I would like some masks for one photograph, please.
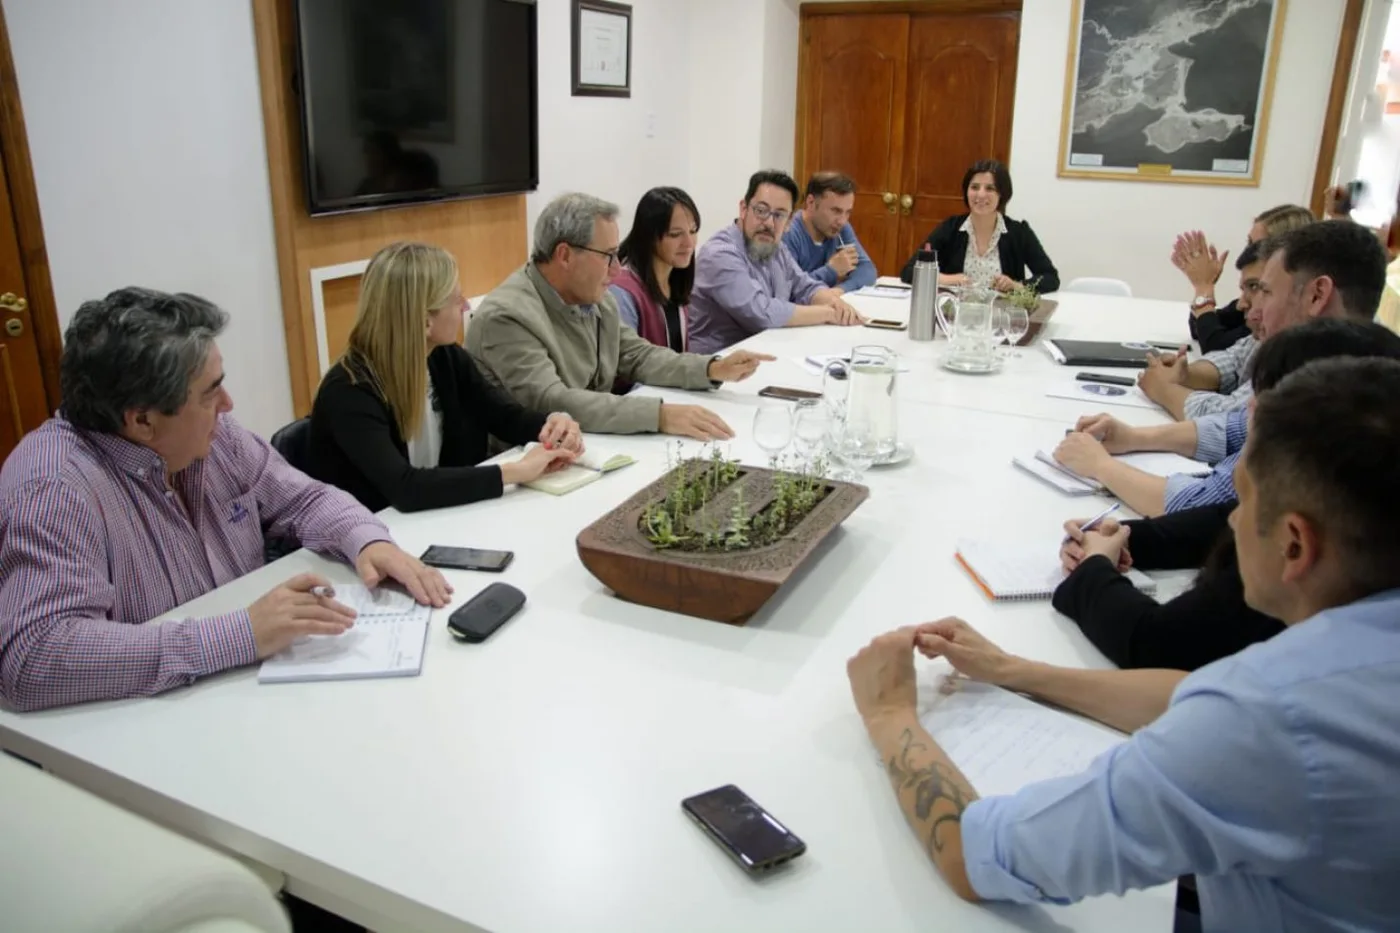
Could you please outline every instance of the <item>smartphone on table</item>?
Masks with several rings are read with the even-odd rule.
[[[495,572],[501,572],[510,564],[514,556],[512,551],[492,550],[434,545],[428,548],[419,558],[424,564],[442,569],[450,569]]]
[[[866,322],[864,326],[872,328],[902,331],[906,330],[908,325],[903,322],[895,320],[872,318]]]
[[[751,876],[759,876],[803,854],[807,845],[740,789],[730,784],[682,800],[682,810]]]
[[[1085,372],[1081,372],[1076,375],[1076,381],[1093,382],[1112,385],[1131,387],[1137,385],[1136,380],[1131,377]]]
[[[819,400],[824,396],[819,392],[779,386],[768,386],[758,391],[758,396],[784,400],[788,401]]]

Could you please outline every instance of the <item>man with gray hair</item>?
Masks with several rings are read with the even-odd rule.
[[[617,264],[620,239],[616,205],[585,194],[562,194],[547,205],[536,222],[531,260],[490,293],[473,316],[467,332],[467,349],[481,369],[529,409],[568,412],[588,433],[630,433],[659,432],[707,440],[733,437],[733,431],[719,416],[701,406],[676,404],[634,394],[622,396],[611,393],[616,380],[703,391],[719,383],[747,379],[768,356],[740,350],[723,358],[674,351],[648,342],[621,322],[616,303],[606,288]]]
[[[340,634],[353,624],[354,612],[334,599],[328,579],[303,573],[274,588],[246,609],[157,625],[142,625],[264,564],[264,529],[353,564],[367,586],[392,578],[422,603],[444,607],[450,590],[442,575],[397,548],[383,524],[346,493],[312,480],[287,464],[267,443],[235,423],[216,338],[227,324],[228,314],[197,296],[126,287],[80,307],[67,330],[61,363],[62,408],[59,414],[25,437],[0,469],[0,699],[21,710],[156,693],[278,653],[306,634]]]

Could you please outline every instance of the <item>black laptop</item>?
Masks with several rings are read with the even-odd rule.
[[[1159,342],[1126,342],[1051,339],[1041,341],[1056,363],[1066,365],[1131,368],[1146,368],[1148,355],[1177,351],[1181,346]]]

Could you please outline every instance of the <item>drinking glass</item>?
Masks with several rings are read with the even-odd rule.
[[[846,467],[834,478],[848,482],[860,482],[864,474],[871,466],[876,456],[877,444],[873,425],[870,421],[858,418],[852,419],[848,417],[840,426],[834,450]]]
[[[828,433],[831,414],[828,406],[814,402],[799,405],[794,415],[794,437],[799,450],[810,468]]]
[[[1008,305],[1005,310],[1005,334],[1010,350],[1010,355],[1017,357],[1022,356],[1017,346],[1029,331],[1029,313],[1025,308],[1014,305]]]
[[[793,437],[793,420],[791,408],[785,403],[763,403],[756,412],[754,419],[754,436],[756,444],[769,455],[770,468],[776,468],[779,455],[789,446]]]
[[[998,353],[998,349],[1006,338],[1007,316],[1003,308],[993,306],[991,317],[991,334],[993,353]]]

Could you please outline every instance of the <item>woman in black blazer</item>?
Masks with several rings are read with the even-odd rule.
[[[939,284],[952,286],[974,284],[1006,292],[1022,283],[1031,283],[1041,294],[1056,291],[1060,285],[1058,272],[1028,223],[1011,219],[1004,213],[1012,195],[1011,177],[1005,166],[996,160],[982,160],[970,167],[964,175],[962,188],[969,213],[950,217],[931,231],[924,242],[938,255]],[[901,280],[911,282],[917,252],[902,269]]]
[[[456,261],[443,250],[422,244],[396,243],[377,252],[362,278],[357,314],[345,354],[324,376],[312,410],[307,471],[315,478],[347,491],[373,512],[391,505],[404,512],[458,505],[501,495],[505,484],[529,482],[544,473],[567,465],[583,448],[578,424],[566,415],[528,412],[485,378],[456,339],[467,304],[460,293]],[[488,436],[513,444],[542,442],[518,460],[501,465],[477,466],[488,456]]]

